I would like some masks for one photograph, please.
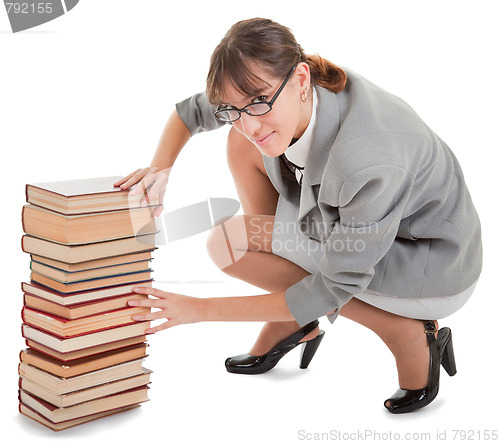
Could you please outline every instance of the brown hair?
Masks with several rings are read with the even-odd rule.
[[[347,78],[345,72],[339,67],[318,55],[306,55],[289,28],[268,19],[255,18],[238,22],[231,27],[214,51],[211,58],[207,81],[206,91],[209,102],[214,105],[219,105],[222,101],[225,81],[229,80],[238,92],[248,96],[257,95],[264,85],[270,86],[268,83],[253,73],[251,69],[253,62],[274,78],[285,78],[292,66],[303,61],[309,65],[311,74],[311,83],[324,87],[333,92],[341,92],[345,86]]]

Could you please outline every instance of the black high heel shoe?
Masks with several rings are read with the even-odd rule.
[[[319,324],[318,320],[315,320],[287,338],[277,345],[270,351],[264,355],[258,356],[251,355],[247,353],[229,358],[225,361],[225,365],[228,372],[242,374],[259,374],[264,373],[274,368],[281,358],[294,348],[300,344],[299,341],[314,330]],[[320,330],[319,335],[308,341],[302,343],[303,347],[301,355],[300,366],[301,370],[307,368],[318,348],[324,336],[324,331]]]
[[[421,389],[413,390],[398,389],[391,398],[385,401],[384,405],[392,413],[408,413],[423,407],[432,402],[436,398],[439,388],[440,364],[445,369],[449,376],[453,376],[457,373],[454,355],[451,330],[446,327],[439,330],[437,339],[434,337],[437,330],[434,321],[424,321],[424,326],[429,346],[430,354],[430,365],[429,380],[427,386]],[[390,402],[389,408],[385,403]]]

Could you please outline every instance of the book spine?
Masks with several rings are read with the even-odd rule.
[[[26,251],[24,247],[24,236],[25,238],[24,234],[21,238],[21,247],[22,251],[26,253]]]
[[[24,233],[26,233],[25,224],[25,208],[27,207],[23,206],[21,216],[22,228]]]

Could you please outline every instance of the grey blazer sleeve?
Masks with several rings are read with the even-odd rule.
[[[402,215],[413,186],[413,177],[404,169],[390,165],[381,165],[360,170],[340,182],[339,189],[328,190],[332,200],[327,205],[338,208],[340,218],[334,225],[326,240],[324,254],[319,263],[318,271],[288,288],[285,295],[288,307],[299,325],[304,325],[336,309],[336,313],[328,316],[330,323],[334,321],[343,305],[349,301],[353,296],[366,290],[374,275],[374,267],[387,253],[391,247],[397,234]]]
[[[216,119],[214,115],[215,107],[209,103],[205,93],[201,92],[183,101],[176,104],[176,109],[179,116],[189,130],[192,136],[200,132],[209,131],[219,128],[225,124]]]

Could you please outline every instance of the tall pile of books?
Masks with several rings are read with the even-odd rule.
[[[155,245],[156,226],[153,211],[158,202],[149,202],[146,207],[140,207],[145,194],[130,197],[128,192],[112,186],[120,177],[101,178],[26,185],[27,202],[22,211],[23,231],[22,250],[31,255],[31,281],[21,283],[24,296],[22,333],[28,347],[20,353],[19,376],[19,412],[54,430],[60,430],[135,407],[148,400],[148,385],[151,371],[142,366],[147,346],[145,333],[150,321],[135,322],[131,317],[135,313],[149,312],[150,308],[128,306],[127,300],[148,297],[132,292],[133,287],[152,287],[150,263]]]

